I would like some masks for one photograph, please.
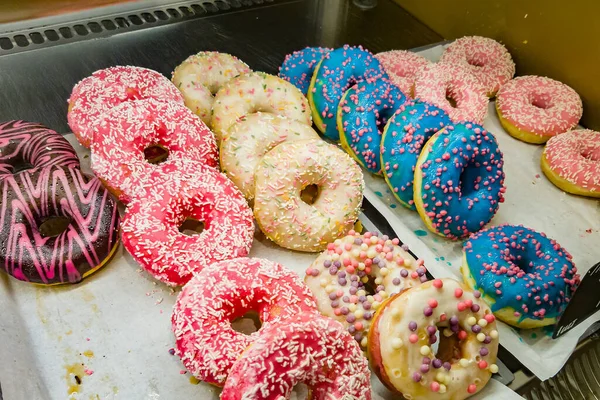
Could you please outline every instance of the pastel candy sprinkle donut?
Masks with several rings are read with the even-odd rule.
[[[298,318],[286,320],[263,329],[261,335],[248,348],[233,366],[221,394],[221,400],[278,400],[289,399],[296,384],[303,383],[308,386],[311,400],[333,400],[352,399],[371,400],[370,374],[367,361],[357,344],[338,322],[327,318],[310,315],[302,315]]]
[[[78,168],[50,166],[21,172],[17,175],[7,177],[0,181],[0,249],[0,264],[4,271],[18,280],[45,285],[77,283],[106,264],[118,247],[118,234],[119,216],[116,204],[97,178],[84,175]]]
[[[589,130],[573,130],[551,138],[547,143],[543,153],[541,162],[542,170],[551,182],[564,191],[575,194],[593,197],[600,197],[600,133]]]
[[[417,101],[405,103],[399,110],[387,123],[382,136],[380,154],[383,175],[393,194],[403,206],[415,211],[413,186],[415,168],[418,158],[425,143],[438,131],[451,123],[447,114],[441,109],[427,103]]]
[[[336,115],[339,103],[343,95],[352,85],[365,79],[377,79],[381,77],[387,77],[379,62],[369,51],[362,48],[345,45],[326,54],[316,67],[313,75],[308,93],[308,98],[316,127],[329,139],[337,141],[339,136],[336,124]]]
[[[442,64],[460,64],[468,68],[471,73],[482,83],[489,97],[493,97],[502,85],[512,79],[515,73],[515,65],[510,54],[504,45],[490,38],[475,36],[467,36],[456,40],[446,48],[439,61]]]
[[[198,53],[189,57],[173,70],[172,82],[182,93],[186,106],[192,110],[206,125],[210,127],[212,115],[212,108],[214,100],[214,96],[225,83],[241,74],[251,72],[250,68],[243,62],[230,54],[208,51]]]
[[[39,124],[20,121],[9,121],[0,123],[0,180],[24,170],[35,168],[41,168],[53,165],[65,167],[79,167],[79,160],[75,151],[68,141],[57,133]]]
[[[93,143],[91,159],[94,172],[112,192],[124,202],[130,201],[139,191],[144,189],[151,174],[171,169],[178,160],[186,159],[210,166],[218,166],[218,153],[214,136],[204,123],[186,107],[178,103],[163,102],[153,99],[145,99],[140,101],[124,103],[110,110],[97,120],[93,128],[96,136]],[[163,162],[156,164],[146,157],[149,151],[160,150],[168,155]]]
[[[325,54],[329,53],[333,49],[318,47],[308,47],[302,50],[287,55],[279,71],[279,77],[291,83],[299,89],[306,97],[313,74],[317,64],[319,63]]]
[[[414,86],[417,74],[421,69],[430,64],[429,60],[415,52],[403,50],[394,50],[376,54],[375,56],[380,62],[385,72],[389,75],[389,79],[409,98],[413,98],[414,92]]]
[[[502,225],[484,230],[472,236],[464,245],[464,258],[461,270],[465,281],[468,285],[481,291],[491,307],[496,317],[513,326],[529,329],[555,324],[566,307],[580,280],[570,254],[554,240],[548,238],[543,234],[522,226]]]
[[[319,139],[319,135],[308,125],[275,114],[258,112],[240,118],[240,121],[233,125],[229,131],[227,137],[221,142],[220,151],[221,168],[236,185],[248,200],[252,200],[254,196],[254,178],[255,170],[264,155],[274,147],[284,142],[309,139]]]
[[[238,258],[212,264],[199,273],[186,284],[179,295],[173,311],[172,326],[175,335],[177,352],[188,371],[201,380],[219,386],[223,385],[230,369],[250,344],[260,337],[269,326],[282,327],[284,319],[300,315],[316,313],[316,306],[311,292],[302,282],[296,274],[277,263],[257,258]],[[235,331],[232,327],[231,322],[251,311],[257,312],[262,325],[260,330],[248,335]]]
[[[242,117],[260,111],[283,116],[307,125],[312,126],[312,121],[307,100],[300,90],[290,83],[278,77],[261,72],[255,72],[242,75],[230,81],[221,88],[216,96],[213,108],[212,127],[218,142],[225,138],[229,129]]]
[[[358,217],[363,197],[364,183],[361,169],[348,155],[335,146],[319,139],[285,142],[277,146],[264,156],[256,169],[255,184],[254,214],[260,228],[267,237],[279,245],[289,249],[310,252],[321,251],[326,248],[327,244],[344,235],[352,228]],[[307,188],[316,186],[317,194],[307,202],[303,201],[302,194]]]
[[[583,113],[583,108],[581,98],[572,88],[560,82],[546,77],[536,76],[522,76],[514,79],[502,86],[497,95],[496,102],[496,107],[501,124],[510,135],[525,142],[537,144],[544,143],[552,137],[572,129],[576,127]]]
[[[496,362],[499,341],[495,318],[487,304],[481,298],[481,292],[470,292],[468,287],[452,279],[436,279],[391,297],[376,313],[369,335],[369,353],[374,372],[389,389],[410,399],[462,400],[480,391],[498,369]],[[440,336],[437,352],[432,349]]]
[[[148,180],[145,192],[129,204],[121,226],[124,247],[141,266],[157,279],[169,285],[175,286],[187,283],[193,275],[214,262],[247,255],[252,244],[254,231],[252,213],[241,193],[225,175],[212,168],[186,160],[181,160],[170,169],[154,175],[152,180]],[[204,230],[198,234],[188,235],[181,232],[180,228],[187,219],[203,222]]]
[[[482,125],[487,114],[489,100],[484,87],[476,77],[472,75],[468,68],[459,64],[430,64],[419,71],[415,83],[415,98],[432,104],[445,111],[453,122],[473,122]]]
[[[372,173],[381,174],[380,153],[381,132],[387,122],[406,100],[404,94],[394,85],[386,79],[364,80],[346,91],[340,102],[337,113],[337,122],[341,145],[357,162]]]
[[[335,319],[342,323],[351,335],[366,349],[367,343],[367,335],[374,314],[388,297],[405,289],[416,286],[427,280],[426,269],[421,259],[417,260],[407,251],[408,247],[400,244],[399,239],[382,236],[375,232],[367,232],[363,235],[351,230],[347,236],[329,244],[324,252],[306,270],[305,282],[315,295],[319,311],[324,315]]]
[[[91,147],[94,135],[91,127],[95,120],[107,111],[121,103],[143,99],[152,98],[184,104],[183,96],[167,78],[155,71],[144,68],[129,66],[117,66],[94,72],[91,76],[85,78],[74,87],[69,100],[68,123],[79,141],[84,147]]]
[[[480,126],[468,123],[462,123],[447,127],[434,135],[426,144],[418,159],[414,175],[414,197],[416,208],[429,230],[442,236],[453,239],[463,238],[483,228],[495,215],[500,203],[504,201],[503,194],[505,190],[504,183],[503,156],[493,135]]]

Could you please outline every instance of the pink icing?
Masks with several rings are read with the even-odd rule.
[[[554,136],[567,131],[575,127],[581,118],[583,111],[581,98],[572,88],[558,81],[546,77],[536,76],[522,76],[514,79],[505,84],[498,92],[496,105],[503,118],[521,130],[541,136]]]
[[[420,55],[410,51],[400,50],[391,50],[393,51],[384,52],[376,54],[375,57],[379,60],[385,71],[389,76],[391,81],[404,93],[407,98],[412,98],[413,89],[417,74],[421,69],[430,64],[429,60]]]
[[[85,78],[75,86],[68,101],[71,109],[67,116],[69,125],[82,145],[89,148],[93,139],[92,123],[100,116],[112,108],[124,102],[149,98],[155,98],[164,101],[171,101],[183,104],[184,100],[180,92],[166,77],[155,71],[145,68],[130,66],[117,66],[94,72],[91,76]]]
[[[589,130],[573,130],[551,138],[547,143],[544,152],[551,169],[561,177],[574,184],[588,191],[600,193],[600,133]]]
[[[172,320],[177,352],[188,371],[198,378],[209,383],[222,386],[231,367],[249,345],[258,338],[266,327],[281,324],[283,319],[308,313],[318,313],[312,294],[296,274],[277,263],[257,258],[240,258],[213,264],[196,275],[182,290],[174,307]],[[231,327],[231,321],[243,316],[250,311],[257,311],[262,324],[262,329],[249,335],[237,332]]]

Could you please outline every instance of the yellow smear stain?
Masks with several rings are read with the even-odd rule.
[[[44,324],[48,323],[47,322],[47,310],[44,305],[42,297],[43,295],[42,290],[38,289],[36,289],[36,312],[40,321]]]
[[[91,350],[87,350],[82,353],[85,357],[90,358],[94,357],[94,352]]]
[[[84,301],[89,302],[90,302],[96,299],[96,298],[92,292],[89,289],[83,288],[81,292],[81,296]]]
[[[67,383],[67,393],[70,395],[74,393],[79,393],[80,387],[83,382],[83,378],[85,375],[84,366],[80,363],[73,363],[75,364],[65,365],[65,379]]]
[[[65,332],[66,335],[70,335],[74,332],[71,330],[67,330],[69,331]]]
[[[200,382],[200,380],[199,380],[193,376],[190,376],[189,378],[189,382],[194,385],[198,385]]]

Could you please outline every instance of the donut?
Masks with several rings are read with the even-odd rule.
[[[247,255],[253,242],[254,228],[252,213],[242,195],[232,182],[223,174],[212,168],[186,160],[181,160],[170,171],[166,170],[154,175],[152,180],[148,180],[145,192],[129,203],[121,225],[123,246],[141,266],[157,279],[171,286],[184,285],[197,273],[207,266],[215,262]],[[187,218],[204,223],[204,230],[200,233],[189,236],[179,230]]]
[[[480,391],[499,368],[496,364],[499,342],[495,318],[489,307],[481,298],[481,293],[477,291],[471,292],[468,287],[452,279],[436,279],[395,295],[385,302],[376,313],[369,334],[369,355],[374,372],[390,390],[409,399],[421,399],[462,400]],[[437,334],[440,339],[436,353],[432,347],[438,340]]]
[[[308,93],[308,98],[314,122],[319,131],[323,133],[326,138],[337,141],[339,136],[336,124],[337,109],[341,99],[346,90],[356,83],[366,79],[377,79],[381,77],[387,77],[379,62],[369,51],[360,47],[352,47],[347,44],[324,55],[314,71]]]
[[[406,100],[404,94],[394,85],[386,79],[361,81],[345,92],[339,104],[337,112],[337,123],[341,146],[362,166],[372,173],[381,175],[380,152],[381,132],[388,121]]]
[[[482,83],[488,96],[493,97],[502,85],[512,79],[515,73],[515,65],[510,54],[504,45],[490,38],[478,36],[466,36],[456,40],[445,49],[439,61],[442,64],[459,64],[468,68],[471,73]]]
[[[560,82],[546,77],[536,76],[521,76],[510,81],[501,87],[496,96],[496,108],[501,124],[510,135],[524,142],[537,144],[544,143],[550,138],[559,134],[563,133],[576,127],[583,113],[583,108],[581,98],[572,88]]]
[[[214,96],[224,84],[241,74],[247,73],[251,71],[248,66],[237,58],[229,54],[210,51],[206,51],[192,55],[175,68],[172,75],[172,83],[181,91],[186,106],[192,110],[210,128],[212,107],[214,100]]]
[[[39,168],[55,165],[65,167],[79,167],[79,160],[77,154],[69,142],[59,134],[47,128],[40,124],[14,120],[0,123],[0,180],[18,173],[24,170]]]
[[[306,269],[305,282],[315,296],[319,311],[324,315],[339,321],[364,349],[367,345],[367,335],[374,314],[382,302],[390,296],[405,289],[416,286],[427,280],[426,271],[422,260],[416,260],[408,251],[408,246],[401,245],[398,238],[391,239],[384,235],[380,237],[377,232],[361,234],[351,229],[347,236],[336,240],[328,245],[326,250]]]
[[[275,114],[258,112],[240,118],[240,122],[234,124],[228,133],[228,137],[220,143],[220,160],[221,168],[250,202],[254,197],[254,175],[256,167],[264,155],[273,148],[283,142],[308,139],[319,139],[318,134],[308,125]]]
[[[414,86],[417,73],[423,68],[431,63],[429,60],[415,52],[403,50],[394,50],[376,54],[375,56],[381,64],[383,69],[388,75],[392,83],[396,85],[405,95],[408,98],[413,98],[414,92]]]
[[[255,72],[242,75],[226,83],[216,94],[213,108],[212,127],[218,142],[226,138],[228,129],[242,117],[259,111],[268,112],[286,117],[304,124],[311,126],[312,121],[307,100],[302,94],[299,89],[290,83],[278,77],[261,72]]]
[[[100,268],[108,262],[118,247],[118,234],[119,216],[116,203],[97,178],[84,175],[78,168],[51,165],[46,167],[28,170],[15,175],[9,175],[0,181],[0,250],[0,264],[6,273],[21,281],[44,285],[77,283]]]
[[[572,261],[572,256],[554,240],[548,238],[543,234],[522,226],[500,225],[479,232],[471,237],[465,242],[463,263],[461,271],[465,281],[470,287],[481,291],[496,317],[513,326],[528,329],[555,324],[565,308],[580,281],[576,268]]]
[[[93,132],[91,128],[94,121],[108,110],[124,102],[150,98],[154,98],[166,101],[184,103],[183,97],[177,89],[167,78],[155,71],[149,69],[131,66],[117,66],[96,71],[90,76],[79,82],[74,88],[68,101],[68,123],[80,143],[86,148],[90,148],[93,140]]]
[[[435,134],[426,144],[418,159],[414,174],[414,199],[417,210],[428,229],[437,234],[452,239],[460,239],[480,230],[491,220],[497,211],[500,203],[504,201],[503,194],[505,190],[504,183],[503,156],[493,135],[480,126],[468,123],[462,123],[447,127]]]
[[[589,130],[574,130],[551,138],[547,143],[542,155],[541,164],[542,170],[551,182],[564,191],[575,194],[593,197],[600,197],[600,133]]]
[[[414,172],[417,160],[425,143],[438,131],[451,123],[447,113],[441,109],[430,104],[418,101],[412,101],[404,104],[396,114],[389,119],[384,129],[381,140],[380,159],[384,177],[392,193],[403,206],[415,211],[414,198]]]
[[[269,239],[281,246],[289,249],[308,252],[316,252],[324,250],[327,244],[344,235],[354,226],[359,214],[363,196],[364,182],[361,169],[348,155],[338,148],[319,139],[285,142],[277,146],[264,156],[256,168],[255,177],[254,215],[260,228]],[[301,198],[303,190],[315,186],[319,187],[314,200],[308,203]]]
[[[126,203],[147,185],[145,181],[154,173],[170,170],[179,159],[187,159],[210,166],[218,166],[218,154],[214,135],[198,117],[182,104],[170,102],[163,102],[153,99],[146,99],[134,102],[127,102],[113,108],[96,120],[93,128],[95,135],[91,153],[92,169],[110,191],[122,201]],[[168,153],[164,162],[155,164],[146,158],[146,151],[159,148]]]
[[[281,326],[282,320],[299,315],[316,313],[316,306],[311,292],[302,282],[296,274],[277,263],[257,258],[239,258],[215,263],[204,269],[189,281],[178,296],[172,315],[172,327],[176,340],[176,350],[187,370],[197,378],[214,385],[223,386],[228,374],[234,363],[251,343],[261,336],[261,332],[270,325]],[[260,330],[249,335],[237,332],[232,327],[231,322],[251,311],[257,312],[262,325]]]
[[[473,122],[482,125],[487,114],[489,100],[484,87],[470,72],[468,68],[458,64],[431,64],[421,69],[415,81],[415,98],[422,101],[427,102],[445,111],[453,122]]]
[[[261,336],[251,344],[231,369],[221,395],[221,400],[240,400],[244,399],[263,400],[277,400],[290,399],[292,390],[297,383],[307,384],[309,391],[309,398],[334,400],[351,399],[371,400],[370,373],[367,362],[357,344],[338,322],[327,318],[302,315],[297,318],[263,328]]]
[[[291,83],[299,89],[306,97],[310,84],[310,82],[316,66],[323,57],[326,54],[333,50],[329,48],[315,47],[306,47],[305,49],[288,54],[279,70],[279,77]]]

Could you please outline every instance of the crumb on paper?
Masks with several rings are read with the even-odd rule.
[[[187,373],[188,372],[184,370],[180,370],[180,374],[182,375]]]
[[[157,300],[156,299],[155,305],[158,305],[162,303],[163,302],[163,298],[162,297],[160,298]]]
[[[168,351],[170,355],[175,355],[175,350],[174,348],[170,348]]]
[[[90,338],[86,338],[86,341],[90,342],[88,341],[92,340]]]
[[[93,374],[94,372],[93,370],[86,368],[84,371],[87,376],[88,374],[88,376]]]
[[[593,232],[592,228],[588,228],[590,229],[586,229],[586,233],[592,234],[591,233]]]
[[[527,18],[528,16],[528,14],[526,14],[525,13],[524,18]]]
[[[536,174],[535,177],[535,178],[539,179],[540,178],[540,174]]]

